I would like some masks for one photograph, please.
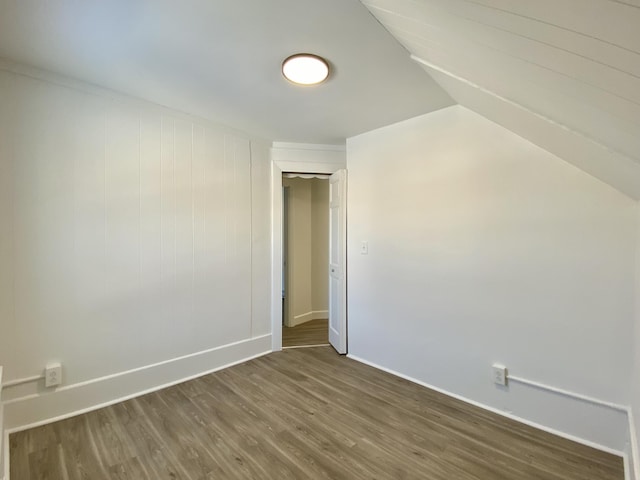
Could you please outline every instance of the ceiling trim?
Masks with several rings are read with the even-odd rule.
[[[273,163],[279,166],[282,171],[293,172],[333,173],[339,169],[346,168],[346,146],[317,144],[274,142],[271,151],[271,158]]]
[[[274,141],[272,144],[272,148],[285,149],[308,150],[312,150],[316,151],[318,150],[329,151],[346,151],[346,145],[320,144],[301,143],[287,142],[280,142]]]

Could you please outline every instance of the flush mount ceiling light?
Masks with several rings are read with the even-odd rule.
[[[329,74],[329,66],[326,60],[316,55],[310,54],[302,53],[293,55],[285,59],[282,65],[282,73],[288,80],[296,84],[303,85],[315,85],[321,83],[326,80]]]

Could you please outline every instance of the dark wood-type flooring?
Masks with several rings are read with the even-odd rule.
[[[312,479],[547,480],[623,480],[623,468],[621,459],[525,426],[340,356],[329,347],[285,350],[144,396],[66,420],[10,435],[11,480],[58,479],[122,480],[167,479]]]
[[[325,345],[329,343],[328,338],[328,320],[324,319],[322,320],[313,320],[294,327],[289,327],[283,326],[282,332],[283,338],[283,347],[318,345]]]

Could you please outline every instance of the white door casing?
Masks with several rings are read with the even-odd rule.
[[[347,354],[346,282],[346,195],[347,181],[346,170],[342,169],[331,175],[330,180],[330,211],[329,220],[330,224],[329,271],[329,341],[338,353]]]
[[[344,146],[328,145],[296,144],[274,142],[271,152],[271,182],[272,188],[271,245],[272,249],[271,264],[271,314],[272,336],[272,351],[282,350],[282,240],[283,205],[282,190],[282,173],[287,172],[325,174],[331,175],[346,166],[346,150]]]

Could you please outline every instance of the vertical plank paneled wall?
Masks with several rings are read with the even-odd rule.
[[[0,364],[5,365],[5,381],[39,375],[48,361],[63,363],[64,387],[57,392],[65,401],[59,400],[38,381],[4,390],[8,428],[66,413],[71,408],[84,408],[258,354],[268,349],[269,213],[268,145],[239,132],[148,103],[88,87],[0,70],[0,330]],[[98,385],[103,379],[112,383],[103,391],[86,391],[86,383]],[[123,378],[122,384],[114,384],[113,376]],[[226,346],[236,350],[224,355]],[[135,373],[135,382],[125,379]]]

